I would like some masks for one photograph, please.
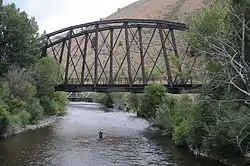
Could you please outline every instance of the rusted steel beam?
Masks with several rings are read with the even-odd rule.
[[[156,32],[157,28],[154,28],[154,30],[149,40],[149,42],[147,46],[143,55],[143,57],[144,59],[147,53],[148,53],[148,49],[149,49],[151,44]],[[139,71],[141,66],[142,66],[142,64],[141,62],[136,72],[136,76],[137,75]],[[134,78],[134,81],[132,82],[134,82],[136,78]],[[146,82],[147,84],[147,81]]]
[[[174,22],[170,21],[159,20],[145,19],[117,19],[113,20],[104,20],[87,23],[73,26],[68,27],[48,34],[46,36],[50,37],[55,35],[63,33],[72,30],[87,27],[99,25],[105,24],[103,25],[109,24],[126,23],[126,22],[130,23],[153,24],[161,24],[165,26],[168,26],[169,28],[181,30],[186,30],[187,28],[187,26],[183,23]]]
[[[143,52],[143,47],[142,32],[142,28],[140,27],[138,27],[139,37],[140,54],[141,64],[141,68],[142,76],[143,84],[147,83],[146,82],[145,69],[144,59]]]
[[[171,86],[173,86],[173,83],[171,70],[169,61],[166,49],[166,47],[164,39],[163,31],[161,25],[159,25],[159,33],[162,46],[163,54],[165,61],[166,68],[167,72],[168,80],[168,84]]]
[[[114,35],[114,31],[112,28],[110,31],[110,52],[109,59],[110,57],[110,62],[109,71],[110,69],[109,78],[109,83],[112,84],[113,84],[113,54],[114,46],[112,45],[114,45],[113,41]]]
[[[137,52],[135,52],[135,51],[131,49],[133,44],[133,42],[137,44],[137,42],[138,44],[137,39],[138,29],[138,27],[134,33],[134,30],[130,28],[129,29],[129,33],[131,34],[132,38],[132,40],[130,42],[130,54],[132,54],[131,58],[132,56],[133,58],[133,53],[138,53],[139,55],[139,51]],[[136,70],[132,62],[131,64],[132,70],[131,68],[132,72],[136,73]],[[138,45],[137,45],[138,49],[139,49]],[[133,84],[133,81],[132,82]]]
[[[51,48],[51,49],[54,57],[56,61],[58,61],[57,59],[58,53],[59,55],[58,49],[57,51],[53,45]],[[51,40],[49,39],[48,40],[51,44]],[[60,44],[62,43],[57,43]],[[59,48],[60,48],[60,47],[59,46]]]
[[[151,55],[148,52],[145,53],[147,54],[151,61],[154,61],[154,58],[151,57]],[[156,67],[160,72],[163,75],[165,74],[161,70],[158,65],[156,64]],[[139,44],[136,42],[137,47],[138,46],[138,48],[140,48]],[[152,46],[156,52],[157,50],[155,47]],[[164,31],[165,32],[165,31]],[[135,41],[136,41],[136,40]],[[165,40],[166,41],[166,40]]]
[[[150,78],[154,70],[157,65],[158,60],[161,55],[162,51],[163,51],[163,47],[161,47],[159,52],[158,53],[156,60],[154,62],[153,67],[150,72],[150,73],[146,82],[148,83],[150,80]],[[164,43],[166,43],[167,38],[168,40],[168,34],[169,34],[168,32],[164,40]]]
[[[129,37],[128,29],[127,24],[129,23],[125,23],[125,36],[126,50],[127,63],[128,67],[128,73],[129,83],[131,86],[132,82],[131,67],[131,65],[130,52]]]
[[[68,79],[69,65],[70,62],[69,62],[71,54],[71,40],[73,38],[70,38],[70,40],[68,42],[68,47],[67,58],[66,62],[65,75],[64,84],[68,84]],[[73,32],[72,30],[71,30],[68,35],[71,36]]]
[[[88,73],[85,78],[84,83],[87,79],[88,77],[89,79],[89,75],[93,83],[94,81],[94,77],[91,72],[93,68],[95,65],[95,61],[91,64],[90,68],[87,62],[86,63],[86,67],[88,71]],[[93,35],[91,34],[88,35],[88,39],[92,44],[91,36]]]
[[[96,27],[95,34],[95,49],[94,47],[95,51],[95,67],[94,70],[95,68],[94,79],[94,85],[96,86],[98,83],[98,37],[99,27],[97,24],[96,26],[95,29]]]
[[[80,44],[77,38],[74,38],[77,44],[75,45],[74,49],[74,53],[71,52],[70,61],[71,59],[71,63],[72,65],[70,66],[73,66],[73,69],[69,77],[68,78],[68,79],[72,79],[71,78],[73,74],[74,73],[75,73],[77,78],[76,79],[77,79],[79,84],[81,83],[80,77],[77,70],[77,66],[81,58],[81,57],[80,55],[75,63],[74,60],[76,60],[77,52],[79,49],[81,52],[81,45],[84,39],[84,37],[83,37],[80,42]],[[70,50],[73,51],[73,49]],[[72,78],[74,79],[76,78]]]
[[[63,56],[64,53],[64,50],[66,42],[67,41],[63,41],[60,55],[59,62],[61,65]]]
[[[128,28],[136,28],[140,27],[152,29],[152,28],[156,28],[159,26],[156,24],[151,25],[149,24],[130,24],[132,25],[127,25]],[[103,31],[107,31],[111,29],[120,29],[124,27],[124,25],[110,25],[112,26],[103,27],[99,27],[99,32]],[[85,34],[86,33],[94,33],[95,31],[94,27],[93,29],[84,30],[84,31],[76,33],[77,34],[72,35],[72,37],[77,37]],[[69,37],[65,36],[66,37],[63,37],[57,40],[52,42],[53,43],[48,44],[48,47],[50,47],[59,43],[63,41],[64,40],[69,40]],[[170,29],[171,27],[166,26],[162,25],[162,28],[165,29]],[[176,30],[178,30],[177,28]]]
[[[109,32],[104,39],[103,37],[103,41],[104,40],[102,43],[100,49],[98,47],[98,61],[100,66],[102,70],[100,75],[99,76],[97,80],[97,82],[99,82],[102,75],[103,73],[105,76],[107,80],[108,78],[108,77],[105,71],[106,66],[106,62],[104,66],[103,66],[101,61],[99,57],[100,54],[105,44],[107,47],[107,44],[106,44],[109,34]],[[100,32],[101,36],[103,36],[102,32]]]
[[[114,47],[114,49],[116,45],[120,36],[123,29],[120,29],[120,30],[115,42]],[[93,69],[94,65],[94,63],[93,63],[90,68],[90,71]],[[90,76],[89,75],[89,74],[92,75],[89,73],[86,77]],[[91,39],[90,38],[90,40],[91,40]]]
[[[84,84],[84,76],[85,72],[86,60],[87,53],[88,41],[89,37],[88,39],[88,34],[85,34],[85,39],[84,46],[83,55],[81,51],[82,56],[83,60],[82,68],[81,79],[81,84]]]
[[[156,60],[154,62],[153,67],[150,72],[150,73],[146,82],[148,83],[153,72],[158,61],[160,56],[161,56],[161,53],[163,49],[161,47],[161,49],[158,54]]]

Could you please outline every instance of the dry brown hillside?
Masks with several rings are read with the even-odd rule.
[[[105,18],[105,20],[109,19],[130,18],[141,18],[160,19],[174,21],[185,22],[185,19],[195,10],[203,6],[203,0],[140,0],[125,7],[116,11],[116,12]],[[123,47],[116,46],[114,55],[116,59],[114,66],[114,71],[118,71],[119,66],[123,58],[125,53]],[[138,67],[139,58],[138,49],[135,44],[132,45],[132,49],[134,46],[134,51],[131,52],[131,59],[135,71]],[[109,49],[104,47],[99,56],[102,62],[100,63],[105,64],[108,57],[108,53],[107,50]],[[94,51],[91,47],[91,45],[88,46],[87,61],[92,63],[94,60]],[[149,73],[153,65],[150,57],[145,57],[146,69]],[[127,66],[125,61],[121,71],[118,75],[122,77],[127,76]],[[81,56],[81,50],[74,50],[74,63],[76,63]],[[149,40],[150,32],[143,34],[145,46],[146,48],[147,41],[145,40]],[[155,59],[157,55],[157,52],[155,52],[155,48],[151,47],[153,48],[148,51]],[[164,69],[164,59],[159,59],[158,63],[159,67]],[[81,58],[77,66],[77,70],[81,71],[82,67],[82,61]],[[124,34],[124,32],[119,40],[124,47]],[[159,43],[159,38],[155,38],[152,42],[156,44],[155,47],[157,47],[157,43]],[[71,48],[73,48],[78,45],[73,39]],[[100,47],[103,40],[99,35],[99,43]],[[184,46],[179,42],[180,47],[184,47],[179,49],[185,50]],[[181,39],[181,35],[177,34],[177,38]],[[72,73],[73,77],[77,77],[75,73]],[[84,46],[84,41],[81,45],[82,49]],[[94,73],[94,67],[91,71],[91,73]],[[71,64],[71,71],[73,71],[73,67]],[[107,31],[103,33],[107,36]],[[175,65],[173,62],[171,65]],[[105,77],[102,74],[101,77]],[[81,40],[79,37],[79,41]],[[65,51],[66,56],[66,50]],[[156,73],[157,76],[157,70]]]
[[[203,5],[203,0],[140,0],[125,7],[112,14],[105,19],[129,18],[146,18],[159,19],[174,20],[178,20],[183,22],[187,16],[188,16],[195,10],[199,8]]]

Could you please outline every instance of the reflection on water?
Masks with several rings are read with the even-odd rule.
[[[131,113],[105,113],[100,110],[101,106],[97,104],[87,103],[71,103],[68,107],[68,114],[60,119],[54,124],[45,128],[27,132],[20,135],[11,137],[0,141],[0,154],[1,166],[9,166],[36,165],[85,166],[128,166],[132,165],[143,166],[210,166],[218,166],[222,164],[210,161],[198,160],[190,153],[185,149],[177,149],[171,142],[171,140],[163,139],[158,134],[148,130],[148,122],[144,120],[137,118]],[[98,139],[98,132],[100,128],[104,128],[105,131],[103,140]]]

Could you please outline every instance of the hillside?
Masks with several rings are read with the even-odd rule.
[[[123,8],[118,10],[109,16],[102,20],[125,18],[138,18],[160,19],[173,21],[184,22],[188,16],[190,16],[193,11],[203,6],[203,0],[141,0],[127,6]],[[125,43],[124,36],[124,31],[119,39],[121,46],[116,46],[114,54],[115,56],[114,73],[118,72],[118,75],[121,77],[127,76],[127,65],[125,60],[123,67],[119,73],[118,70],[120,64],[123,58],[125,53],[124,48]],[[153,67],[153,64],[151,64],[152,59],[156,59],[157,53],[154,48],[159,49],[159,38],[154,38],[152,43],[156,46],[150,48],[148,52],[153,57],[145,56],[145,64],[146,72],[149,73]],[[134,72],[139,66],[139,51],[136,43],[132,43],[131,59]],[[74,49],[76,50],[72,50],[72,54],[75,54],[73,59],[74,63],[78,62],[79,57],[80,60],[77,66],[77,70],[81,71],[82,67],[81,50]],[[187,46],[182,42],[182,38],[183,32],[179,33],[181,34],[176,33],[177,42],[179,48],[179,52],[182,56]],[[110,48],[104,46],[99,57],[103,65],[108,59],[108,49]],[[89,63],[94,61],[94,51],[90,44],[88,44],[87,61]],[[143,34],[143,38],[144,42],[143,47],[146,48],[149,39],[152,32],[148,31]],[[164,60],[162,55],[161,58],[157,61],[160,69],[164,70]],[[154,70],[153,73],[156,77],[166,77],[166,73],[160,76],[159,74],[159,70]],[[99,48],[102,47],[103,39],[99,33]],[[71,48],[75,48],[77,46],[77,42],[74,40],[72,40]],[[70,68],[73,77],[77,77],[75,73],[72,73],[73,69],[72,64]],[[67,49],[65,49],[65,57],[64,62],[66,59]],[[92,75],[94,75],[94,68],[89,70],[91,70]],[[84,42],[80,43],[82,49],[84,46]],[[187,62],[191,59],[186,59],[181,61]],[[109,35],[108,32],[104,32],[103,35]],[[173,50],[167,54],[173,55]],[[176,65],[174,62],[170,62],[172,66]],[[79,37],[78,40],[82,42],[82,37]],[[102,73],[101,78],[105,77]],[[109,37],[107,41],[109,43]],[[118,34],[118,32],[115,33]]]
[[[129,18],[141,18],[162,19],[170,20],[174,21],[177,20],[183,22],[185,21],[186,17],[187,17],[195,10],[199,8],[203,5],[203,0],[140,0],[125,7],[112,14],[105,19]]]

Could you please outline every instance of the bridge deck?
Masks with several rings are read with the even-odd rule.
[[[125,92],[142,93],[147,85],[145,84],[135,84],[130,86],[126,84],[119,84],[113,85],[107,84],[93,85],[87,84],[89,85],[70,84],[62,84],[55,87],[55,90],[59,91],[74,92],[87,92],[85,91],[92,92]],[[185,93],[190,92],[196,92],[200,89],[198,88],[202,85],[197,84],[197,85],[186,84],[180,85],[175,85],[172,87],[166,84],[163,85],[168,89],[169,94],[170,93],[177,94],[182,93],[182,91],[185,91]]]

